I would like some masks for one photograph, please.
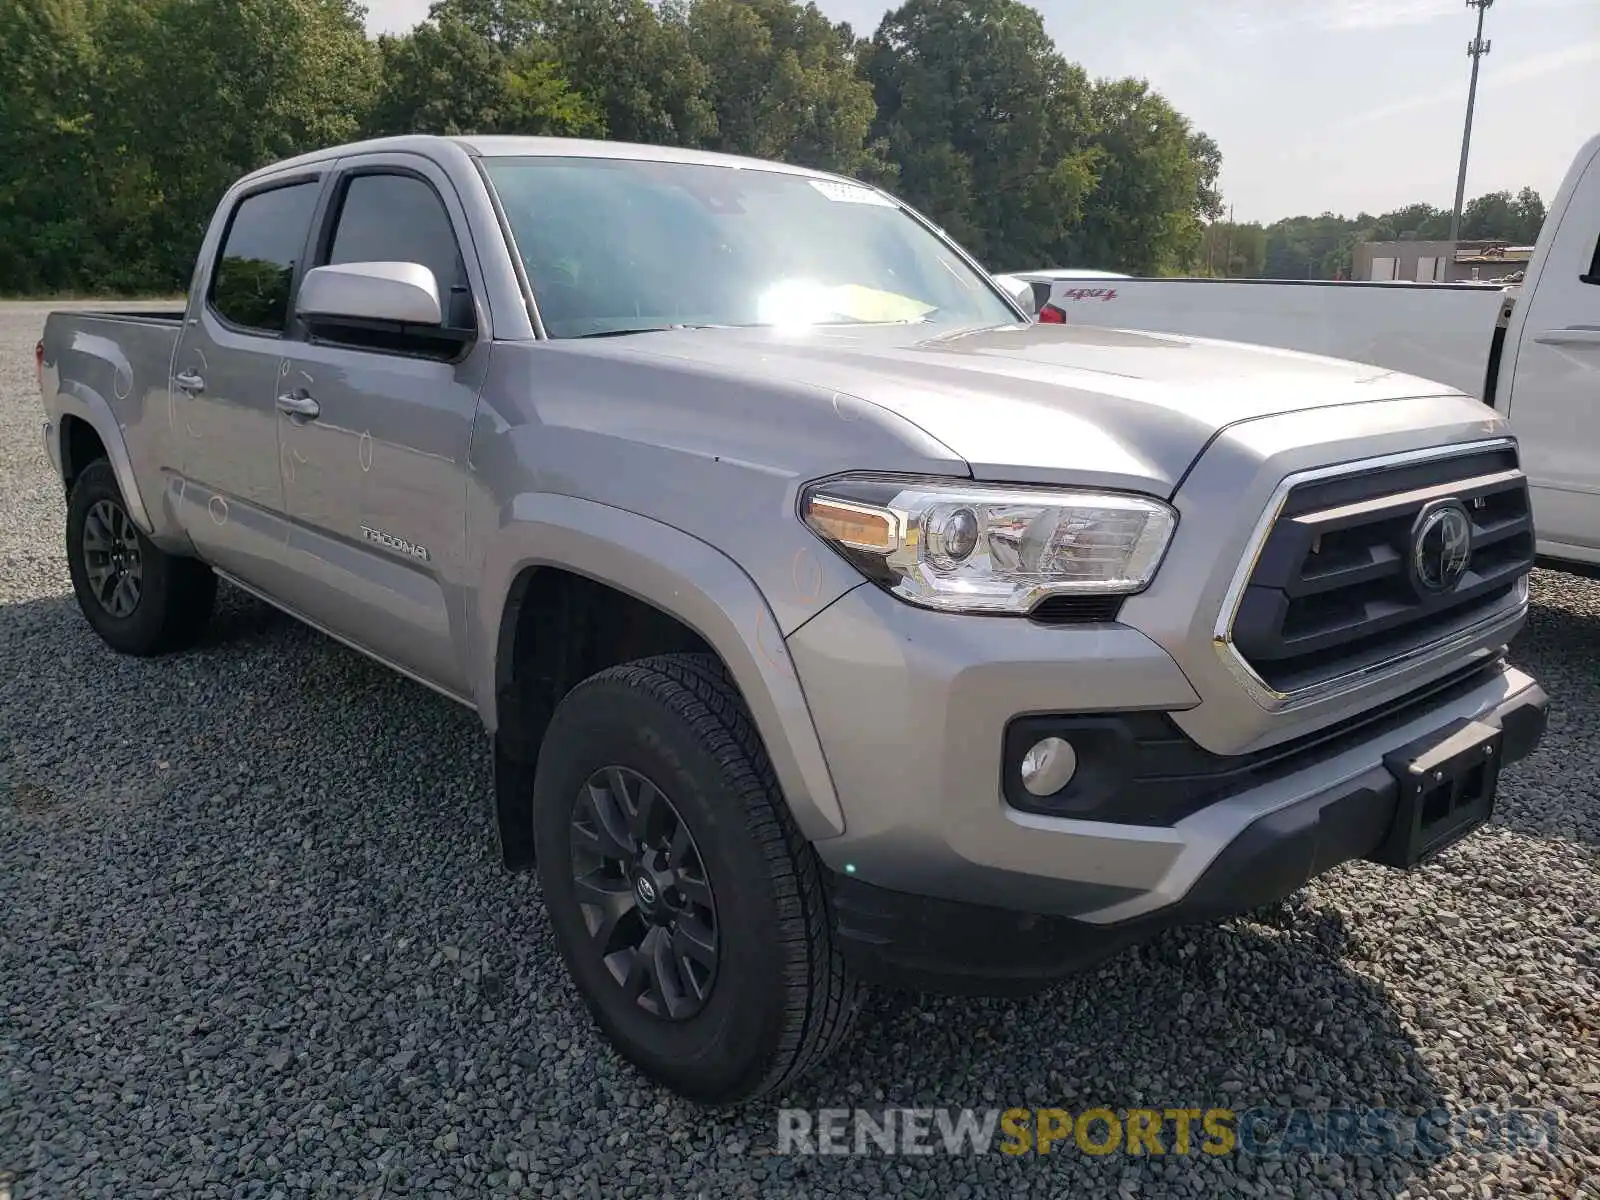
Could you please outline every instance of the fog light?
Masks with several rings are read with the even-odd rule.
[[[1077,755],[1071,744],[1060,737],[1046,737],[1033,745],[1023,757],[1020,767],[1020,775],[1023,787],[1036,798],[1052,795],[1064,788],[1072,779],[1077,769]]]

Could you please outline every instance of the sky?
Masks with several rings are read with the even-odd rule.
[[[1466,50],[1477,16],[1462,0],[1123,0],[1035,0],[1058,49],[1094,76],[1142,76],[1220,145],[1223,155],[1222,190],[1238,221],[1269,221],[1296,214],[1383,212],[1417,201],[1448,208],[1453,201],[1470,67]],[[1550,202],[1579,146],[1600,131],[1600,0],[1495,0],[1484,21],[1492,49],[1482,60],[1466,195],[1532,186]],[[425,15],[429,0],[366,0],[370,32],[403,31]],[[826,14],[870,35],[885,10],[883,0],[817,0]]]

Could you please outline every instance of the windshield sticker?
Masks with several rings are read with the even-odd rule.
[[[782,326],[803,326],[841,323],[913,323],[923,321],[935,307],[907,296],[855,284],[828,286],[805,279],[787,279],[779,282],[762,293],[757,302],[760,324]]]
[[[835,202],[870,205],[891,208],[895,207],[894,203],[878,192],[866,187],[827,180],[818,180],[814,179],[809,181],[811,186],[824,197]]]

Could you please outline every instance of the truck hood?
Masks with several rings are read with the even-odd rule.
[[[976,478],[1050,482],[1066,472],[1108,485],[1174,488],[1200,452],[1223,428],[1242,421],[1294,411],[1454,392],[1436,383],[1375,367],[1289,351],[1214,340],[1104,328],[1038,325],[931,331],[928,326],[878,326],[676,330],[564,344],[606,356],[681,360],[690,369],[748,378],[753,386],[776,379],[832,391],[842,418],[859,403],[879,406],[914,424],[968,463]]]

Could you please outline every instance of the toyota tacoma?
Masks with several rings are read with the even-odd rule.
[[[1251,911],[1352,859],[1411,868],[1489,817],[1501,768],[1531,751],[1544,729],[1545,695],[1504,653],[1526,617],[1534,535],[1517,445],[1502,419],[1466,394],[1391,370],[1213,340],[1031,322],[1016,296],[927,220],[876,187],[792,166],[691,151],[562,139],[405,137],[332,148],[255,171],[226,192],[203,241],[182,312],[51,314],[38,353],[46,448],[67,489],[67,559],[84,618],[115,651],[148,656],[194,644],[222,578],[478,713],[493,743],[492,825],[507,866],[538,870],[547,917],[576,987],[611,1043],[651,1077],[701,1102],[730,1103],[786,1086],[840,1043],[868,984],[1002,993],[1038,987],[1166,927]]]

